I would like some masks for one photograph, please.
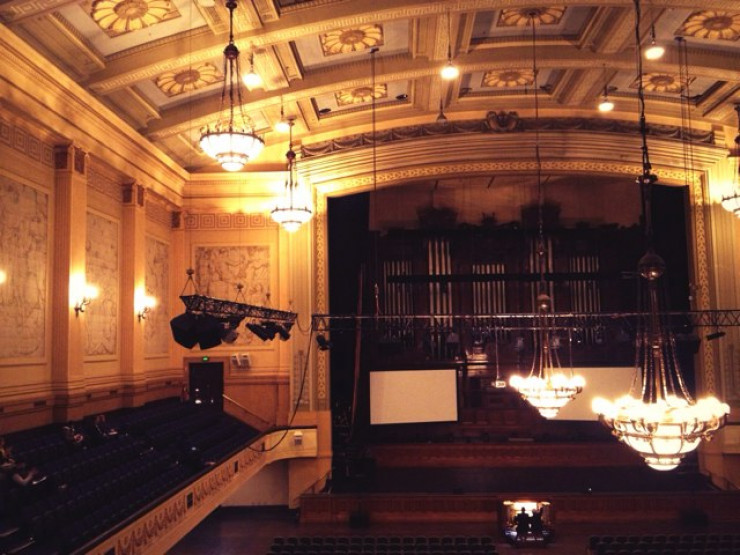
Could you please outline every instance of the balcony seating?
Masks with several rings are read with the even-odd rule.
[[[49,426],[6,436],[7,444],[12,446],[16,458],[38,468],[46,478],[41,484],[18,487],[6,476],[0,486],[0,553],[19,553],[23,555],[65,553],[71,552],[131,518],[157,500],[178,489],[204,470],[204,465],[215,464],[248,445],[259,432],[218,410],[174,401],[158,402],[140,408],[117,411],[106,416],[109,425],[119,430],[118,436],[104,441],[86,441],[84,449],[70,447],[64,440],[59,426]],[[92,437],[90,420],[75,424]]]

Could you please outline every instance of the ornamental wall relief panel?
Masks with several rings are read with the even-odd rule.
[[[145,355],[149,356],[164,355],[168,354],[170,345],[169,310],[168,304],[169,294],[169,245],[149,235],[146,239],[146,254],[145,289],[146,294],[155,298],[157,302],[156,306],[151,309],[142,323],[145,327]]]
[[[86,356],[109,356],[116,355],[118,351],[119,266],[119,223],[89,211],[87,217],[86,266],[86,280],[98,288],[98,296],[86,312],[87,333],[86,337],[85,352]]]
[[[266,245],[208,245],[194,247],[194,260],[195,278],[200,294],[222,299],[233,300],[253,305],[270,306],[271,262],[270,247]],[[247,345],[252,344],[259,345],[263,343],[251,333],[247,333],[242,330],[235,344]],[[240,282],[244,287],[237,299],[237,286]]]
[[[0,359],[36,358],[45,356],[46,330],[47,285],[49,276],[48,255],[49,198],[47,194],[0,176],[0,279]]]

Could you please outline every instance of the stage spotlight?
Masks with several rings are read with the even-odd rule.
[[[240,320],[234,320],[223,323],[224,328],[221,339],[225,343],[231,344],[235,342],[239,335],[239,334],[236,330],[240,324]]]
[[[173,339],[179,344],[191,350],[198,342],[197,327],[197,317],[191,313],[187,312],[173,318],[170,322]]]
[[[277,333],[280,337],[281,340],[286,341],[290,338],[290,333],[289,331],[293,324],[283,324],[281,325],[276,325]]]
[[[316,337],[316,342],[320,351],[327,351],[332,347],[332,343],[322,334],[318,334]]]
[[[198,332],[198,343],[201,349],[204,350],[215,347],[221,344],[224,327],[222,323],[219,319],[209,315],[203,314],[198,317],[197,334]]]
[[[187,312],[172,319],[170,323],[174,341],[190,350],[198,343],[201,349],[206,349],[214,347],[220,344],[223,328],[220,320],[212,316],[205,314],[196,314]]]
[[[263,341],[267,341],[272,340],[277,332],[274,323],[270,322],[262,322],[262,324],[253,323],[249,323],[245,326],[253,333]]]
[[[706,339],[710,341],[718,339],[723,337],[727,334],[725,332],[718,330],[716,330],[716,331],[706,335]]]

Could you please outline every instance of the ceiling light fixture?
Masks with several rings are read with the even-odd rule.
[[[604,87],[603,94],[601,100],[598,105],[598,110],[601,112],[609,112],[613,110],[615,106],[614,102],[609,99],[607,87]]]
[[[448,50],[447,62],[440,72],[440,74],[443,79],[448,81],[456,79],[459,75],[459,69],[454,65],[452,60],[451,33],[451,15],[449,11],[447,13],[447,28]]]
[[[610,100],[608,95],[610,90],[616,90],[616,88],[608,86],[606,72],[606,65],[604,64],[603,68],[604,84],[603,89],[603,93],[600,101],[598,105],[598,110],[601,112],[609,112],[613,110],[615,106],[614,102]]]
[[[436,123],[439,125],[445,125],[448,123],[448,119],[444,113],[443,110],[443,103],[442,99],[440,99],[439,108],[439,112],[436,119]]]
[[[295,232],[312,217],[312,212],[310,200],[310,188],[301,186],[297,169],[297,155],[293,149],[292,134],[294,123],[294,118],[288,118],[289,130],[289,148],[286,154],[287,164],[287,171],[284,195],[277,205],[271,212],[271,218],[288,232]]]
[[[254,66],[254,53],[252,50],[249,57],[250,68],[248,72],[243,76],[243,81],[250,91],[255,88],[262,86],[263,82],[261,76],[255,71]]]
[[[544,219],[543,215],[544,199],[544,188],[542,180],[542,167],[539,144],[539,103],[538,96],[535,19],[536,11],[529,14],[532,26],[532,38],[535,116],[535,154],[537,174],[538,198],[538,235],[536,248],[540,275],[539,290],[536,300],[536,318],[539,324],[534,332],[534,353],[531,370],[528,376],[514,375],[510,378],[510,385],[545,418],[554,418],[560,409],[579,394],[585,385],[585,381],[582,376],[574,375],[571,367],[569,374],[562,371],[557,350],[553,348],[551,333],[552,318],[548,316],[552,309],[552,300],[547,291],[547,285],[545,281],[545,260]]]
[[[656,38],[655,27],[653,23],[651,26],[651,43],[649,47],[645,49],[643,54],[645,59],[653,61],[657,60],[662,58],[665,52],[665,48],[661,45],[656,42]]]
[[[647,283],[647,316],[640,320],[636,335],[636,367],[632,385],[628,394],[612,402],[602,398],[594,399],[592,406],[602,422],[611,429],[613,434],[640,454],[651,468],[664,471],[676,468],[687,453],[696,449],[702,439],[710,439],[714,432],[725,425],[729,409],[728,405],[711,396],[695,401],[689,393],[682,375],[676,351],[676,337],[658,312],[660,294],[658,282],[665,272],[665,261],[653,251],[651,202],[652,188],[658,177],[651,173],[648,150],[644,90],[642,83],[642,58],[638,55],[638,95],[640,110],[640,131],[642,142],[642,174],[637,181],[641,188],[647,252],[638,262],[638,272]],[[639,50],[640,3],[636,0],[635,40]]]
[[[284,106],[283,101],[281,96],[280,119],[275,125],[275,130],[280,133],[285,134],[290,132],[292,127],[291,119],[285,116],[284,110]]]
[[[224,77],[218,121],[213,127],[207,126],[203,129],[200,140],[200,145],[204,152],[218,161],[226,171],[240,171],[248,161],[255,158],[263,149],[264,141],[255,134],[253,120],[244,114],[239,75],[239,51],[234,42],[233,29],[233,14],[237,4],[235,0],[227,0],[226,5],[230,14],[229,42],[224,51],[223,71]],[[228,96],[228,108],[225,110],[225,103]]]

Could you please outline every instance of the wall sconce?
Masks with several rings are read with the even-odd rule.
[[[7,279],[7,274],[5,270],[1,270],[0,268],[0,285],[6,283]]]
[[[146,319],[150,311],[155,308],[157,304],[157,300],[152,296],[144,294],[140,294],[142,295],[137,295],[137,299],[135,303],[135,311],[139,321]]]
[[[73,292],[72,298],[75,299],[74,309],[75,311],[75,315],[78,316],[81,312],[85,312],[85,308],[89,305],[92,300],[98,297],[98,287],[83,282],[81,285],[77,286]]]

